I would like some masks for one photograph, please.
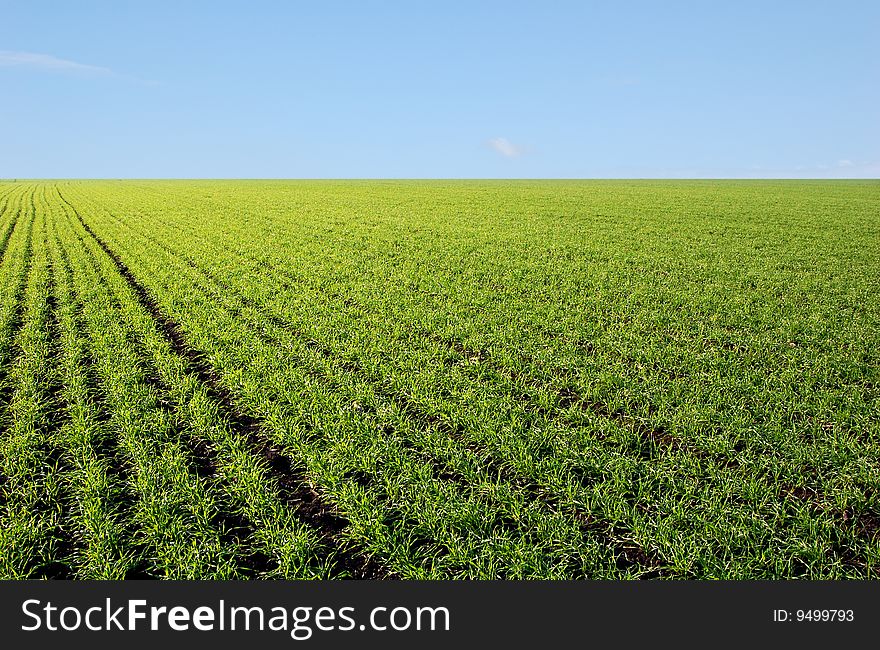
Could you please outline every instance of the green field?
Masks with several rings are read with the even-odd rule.
[[[878,578],[880,570],[880,181],[15,181],[0,183],[0,575],[7,578],[647,578]]]

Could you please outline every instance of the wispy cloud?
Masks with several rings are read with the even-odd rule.
[[[56,57],[51,55],[19,51],[0,50],[0,67],[25,67],[43,70],[78,73],[108,75],[114,73],[109,68],[85,64]]]
[[[522,155],[523,151],[519,146],[515,145],[507,139],[503,137],[497,137],[489,140],[488,145],[498,153],[506,157],[517,157]]]

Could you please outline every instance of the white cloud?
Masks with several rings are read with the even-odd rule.
[[[846,159],[842,159],[837,162],[837,166],[840,167],[850,167],[854,166],[854,163],[850,160]]]
[[[518,157],[523,153],[522,149],[503,137],[497,137],[489,140],[488,145],[497,152],[506,157]]]
[[[95,74],[113,74],[109,68],[84,64],[55,57],[50,55],[18,51],[12,51],[0,50],[0,67],[27,67],[47,70]]]

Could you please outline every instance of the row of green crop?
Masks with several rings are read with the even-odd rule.
[[[366,419],[372,436],[381,431],[380,444],[388,446],[388,435],[402,436],[404,445],[418,448],[422,454],[428,452],[430,461],[436,466],[440,464],[440,473],[455,472],[468,489],[482,490],[480,484],[489,481],[498,481],[499,477],[493,476],[494,468],[485,462],[485,451],[476,452],[467,446],[449,438],[448,434],[435,426],[421,427],[411,421],[398,404],[384,395],[377,393],[369,381],[353,377],[346,370],[328,362],[312,349],[309,341],[304,343],[298,336],[292,336],[252,308],[242,310],[241,301],[221,288],[214,287],[207,297],[215,311],[219,304],[228,304],[234,311],[233,318],[251,325],[255,332],[274,332],[277,338],[263,342],[281,351],[285,358],[278,360],[283,364],[296,363],[319,367],[318,378],[328,382],[328,387],[356,404],[354,416]],[[191,295],[199,280],[192,280],[194,269],[185,267],[174,272],[180,280],[188,278],[186,292]],[[557,484],[567,486],[571,476],[560,476],[560,467],[549,467],[550,474],[555,476]],[[315,426],[323,428],[334,427],[332,420],[323,421],[319,419]],[[376,468],[368,465],[358,469],[364,473],[376,473]],[[541,511],[546,510],[546,499],[533,505]],[[570,512],[576,510],[570,503],[561,510]],[[533,496],[520,493],[519,498],[535,500]],[[620,544],[631,544],[631,539],[625,538],[618,540]],[[508,490],[514,487],[505,485],[502,480],[501,489]],[[399,453],[395,447],[385,453]],[[514,519],[520,520],[521,516],[514,512]],[[295,349],[300,356],[290,356]],[[230,327],[236,328],[234,319]]]
[[[172,578],[229,577],[234,576],[234,547],[224,543],[222,532],[214,523],[219,498],[213,486],[200,479],[180,429],[181,425],[175,414],[162,403],[163,397],[151,383],[148,370],[140,359],[124,309],[99,281],[92,269],[88,251],[73,238],[56,195],[53,215],[57,224],[61,258],[67,262],[61,266],[76,294],[76,308],[80,314],[82,330],[74,334],[87,340],[93,370],[100,388],[104,407],[109,413],[108,427],[118,449],[116,461],[124,466],[124,489],[135,496],[125,516],[130,533],[120,547],[126,551],[139,550],[140,557],[133,558],[145,571]],[[123,553],[116,562],[121,567],[131,562]]]
[[[14,362],[10,362],[3,387],[8,396],[6,425],[0,445],[0,475],[4,477],[2,521],[0,528],[0,576],[18,578],[33,575],[64,575],[64,563],[59,561],[67,551],[63,530],[63,487],[55,437],[55,399],[51,387],[57,384],[49,298],[52,283],[46,248],[46,218],[43,209],[44,189],[33,188],[25,197],[26,211],[4,267],[5,283],[13,285],[10,297],[14,312]]]
[[[26,197],[23,191],[19,191],[16,196],[9,197],[9,201],[4,211],[4,215],[8,220],[9,234],[0,263],[0,313],[0,382],[9,363],[12,347],[13,331],[19,310],[19,300],[23,290],[24,276],[27,263],[27,247],[22,244],[27,240],[28,217],[20,216],[25,207]]]
[[[253,539],[244,540],[244,548],[223,549],[240,560],[250,552],[259,552],[275,559],[278,574],[288,578],[321,577],[328,570],[316,560],[321,543],[316,534],[297,519],[292,511],[279,501],[277,491],[260,460],[250,450],[244,437],[236,436],[201,382],[187,370],[184,360],[175,354],[155,323],[137,302],[136,297],[105,254],[81,231],[75,231],[73,217],[65,206],[58,212],[66,218],[58,220],[63,240],[75,251],[84,280],[96,292],[91,300],[108,308],[111,304],[132,345],[127,351],[133,360],[155,372],[163,386],[161,400],[167,396],[174,404],[174,414],[182,428],[176,442],[191,447],[207,440],[217,458],[217,476],[211,478],[224,493],[215,506],[243,515],[253,526]],[[192,567],[197,576],[200,567]]]
[[[180,281],[182,269],[169,267],[163,260],[120,248],[138,276],[166,282],[161,288],[152,284],[163,298],[189,301],[185,315],[171,307],[168,313],[179,318],[194,346],[206,350],[213,365],[235,386],[243,407],[263,418],[272,437],[304,462],[308,474],[351,522],[343,534],[368,551],[384,559],[396,573],[406,576],[545,576],[596,575],[613,570],[612,550],[584,531],[569,513],[550,511],[545,504],[487,474],[478,459],[470,458],[458,463],[459,481],[443,475],[432,460],[411,446],[433,446],[438,450],[450,443],[440,432],[419,430],[391,403],[376,404],[377,397],[366,383],[327,367],[324,373],[277,365],[278,354],[288,355],[275,344],[244,329],[229,310],[221,306],[217,295],[196,294],[192,285]],[[453,447],[444,452],[451,462],[467,450]],[[360,474],[371,477],[367,486],[349,477]],[[365,415],[369,412],[381,414],[382,420]]]
[[[706,314],[706,322],[693,322],[694,307],[685,300],[709,296],[741,308],[743,300],[762,301],[765,291],[747,292],[704,286],[713,277],[706,274],[701,291],[682,296],[680,276],[659,284],[604,269],[602,279],[617,282],[612,291],[589,292],[597,283],[595,265],[576,266],[569,275],[583,286],[551,284],[547,305],[530,299],[523,287],[499,301],[490,281],[481,286],[463,276],[457,286],[442,287],[436,300],[431,292],[394,290],[404,282],[376,283],[374,277],[392,267],[402,267],[401,275],[413,281],[412,267],[431,262],[431,276],[444,273],[438,254],[455,259],[456,250],[414,250],[408,260],[394,253],[374,260],[378,246],[369,247],[363,256],[376,262],[367,268],[357,257],[345,265],[345,256],[354,257],[358,251],[344,238],[336,237],[330,262],[360,272],[368,280],[360,281],[347,272],[335,286],[320,276],[318,289],[335,293],[332,308],[346,310],[341,300],[359,307],[350,315],[370,319],[370,329],[385,327],[378,338],[387,340],[391,335],[417,340],[425,329],[452,332],[467,340],[477,333],[473,347],[489,348],[504,361],[510,352],[495,339],[481,345],[480,338],[514,338],[513,354],[522,349],[535,363],[513,358],[544,384],[555,387],[560,380],[578,383],[584,374],[591,382],[578,386],[585,395],[661,425],[727,456],[752,449],[759,458],[786,459],[797,453],[802,461],[817,454],[802,438],[811,435],[827,445],[820,455],[844,445],[856,453],[863,429],[871,424],[860,384],[870,379],[870,367],[841,358],[818,355],[776,335],[764,348],[760,321],[732,327],[734,313]],[[315,268],[308,258],[323,256],[329,245],[302,250],[288,238],[274,237],[271,248],[260,235],[261,222],[250,219],[240,228],[235,219],[223,219],[223,235],[235,249],[245,249],[277,274],[289,269],[292,258],[297,268]],[[805,323],[816,327],[812,337],[828,341],[828,326],[840,330],[849,323],[835,304],[800,306]],[[488,274],[493,264],[509,275],[511,265],[534,277],[536,270],[546,274],[545,264],[537,267],[493,247],[503,263],[481,264],[471,275]],[[846,341],[845,329],[831,333],[852,349],[865,348],[865,341]],[[316,284],[306,273],[288,274],[297,287]],[[559,323],[557,336],[537,336],[535,329]],[[770,311],[751,315],[754,319],[779,320],[775,304]],[[214,221],[195,232],[218,239]],[[745,357],[730,332],[754,348]],[[809,382],[840,383],[833,391],[819,390]],[[359,302],[358,289],[375,291],[377,284],[381,292]],[[182,215],[164,216],[164,206],[150,217],[167,222]],[[691,259],[679,259],[680,274],[692,271]],[[871,268],[865,277],[852,280],[862,287],[870,287]],[[469,302],[477,303],[482,312],[469,319]],[[760,422],[748,404],[761,403]],[[619,305],[621,289],[631,289],[624,305]],[[808,372],[809,364],[824,366],[825,373]],[[849,379],[838,376],[841,367],[854,373]],[[400,321],[411,326],[409,331],[394,330]],[[620,323],[602,322],[606,312],[612,321],[618,314]],[[571,301],[590,300],[579,309]],[[516,312],[527,313],[528,320],[515,318]],[[362,239],[354,227],[354,241]],[[240,263],[226,255],[228,264]],[[498,228],[486,228],[491,237]],[[803,255],[798,248],[789,256]],[[772,386],[759,386],[770,379]],[[630,343],[618,339],[628,335]]]
[[[499,422],[490,416],[500,406],[510,414],[511,404],[505,403],[503,392],[486,401],[488,413],[476,409],[455,423],[464,426],[466,434],[473,435],[475,429],[483,435],[477,439],[510,462],[512,458],[520,461],[516,468],[526,473],[536,466],[539,479],[543,481],[555,475],[554,488],[563,491],[572,491],[572,467],[579,475],[592,470],[594,483],[604,490],[617,488],[618,498],[607,510],[620,519],[634,516],[647,544],[654,543],[665,534],[673,556],[688,570],[693,558],[692,549],[682,543],[683,534],[673,523],[685,514],[683,504],[692,511],[696,500],[705,528],[703,534],[714,534],[718,543],[752,545],[753,561],[766,561],[760,555],[780,529],[792,536],[791,547],[781,549],[781,557],[775,570],[783,574],[794,569],[786,563],[799,556],[817,564],[817,570],[839,570],[825,561],[824,550],[839,535],[832,521],[815,521],[816,515],[807,508],[794,512],[794,521],[788,521],[792,513],[774,513],[776,495],[767,492],[766,484],[755,478],[756,472],[729,472],[710,463],[708,470],[700,462],[681,454],[666,457],[655,473],[650,474],[638,457],[617,453],[638,451],[638,442],[633,436],[595,418],[582,422],[575,432],[580,438],[571,436],[573,427],[568,422],[556,422],[556,427],[532,420],[530,429],[524,429],[532,438],[521,436],[524,427],[516,422]],[[388,364],[387,351],[379,347],[371,369],[372,375],[392,387],[392,392],[414,392],[412,384],[395,385],[392,381],[402,377],[405,382],[418,372],[420,365],[429,370],[435,370],[434,359],[425,359],[424,349],[414,348],[412,361],[401,369],[383,370]],[[465,365],[458,378],[456,409],[463,403],[473,405],[466,391],[475,380]],[[341,320],[336,322],[330,321],[320,336],[333,340],[333,333],[338,332],[350,339],[358,335],[357,328]],[[360,338],[343,349],[342,356],[349,354],[369,363],[371,339]],[[279,290],[270,275],[260,275],[259,280],[242,289],[262,296]],[[594,451],[591,446],[596,444],[595,430],[609,437],[605,456],[599,455],[593,464],[584,461],[583,455]],[[439,373],[427,374],[423,383],[415,388],[430,389],[439,385],[449,393],[449,386],[442,383],[450,374],[447,369]],[[660,502],[655,512],[633,512],[632,500],[643,509],[646,499],[659,493],[667,498],[666,503]],[[720,563],[714,570],[730,572],[730,561],[743,562],[743,557],[720,555],[712,559]],[[205,269],[223,268],[223,258],[215,250],[206,252],[215,262],[201,261]],[[260,323],[260,311],[250,316],[252,325],[270,330],[273,326],[270,320]],[[498,377],[490,373],[481,391],[491,393],[498,383]],[[429,402],[421,407],[432,408],[449,418],[448,407]],[[498,439],[499,430],[505,425],[512,430],[506,438]],[[281,309],[280,314],[289,320],[297,315],[290,309]],[[694,547],[705,546],[705,537],[694,535]],[[742,537],[744,532],[751,536],[751,540],[731,539],[732,530]],[[730,496],[747,499],[746,503],[725,503]],[[607,494],[595,489],[592,498],[608,499]],[[315,319],[300,320],[299,326],[315,326]],[[602,475],[613,474],[614,462],[625,470],[609,477]],[[824,532],[811,540],[812,529],[817,526]],[[235,275],[228,274],[226,286],[234,286]],[[443,461],[463,450],[453,447]],[[273,303],[267,298],[259,306],[272,309]],[[633,483],[643,491],[632,498]],[[766,523],[753,521],[756,510]],[[574,502],[584,497],[575,487]],[[742,565],[744,571],[754,571],[754,566]],[[236,268],[240,271],[242,259],[235,259]],[[669,514],[663,512],[663,505],[671,505]],[[314,294],[306,294],[305,299],[315,301]],[[296,340],[282,341],[284,345],[294,345]],[[416,445],[424,440],[424,435],[418,435]],[[288,290],[284,297],[289,300],[293,294]],[[175,241],[166,232],[166,241]],[[528,424],[528,412],[522,416]],[[745,529],[736,530],[737,523]],[[155,228],[155,221],[148,226]]]
[[[71,535],[77,542],[70,561],[73,576],[85,579],[121,579],[132,574],[139,560],[131,523],[127,521],[132,496],[124,477],[126,468],[117,450],[115,434],[106,421],[100,392],[96,386],[89,345],[83,334],[81,318],[68,255],[60,245],[56,220],[59,210],[56,204],[48,210],[51,225],[48,246],[54,272],[60,351],[59,360],[63,398],[68,418],[59,433],[69,471],[64,477],[72,503],[69,528]]]
[[[330,387],[336,392],[341,392],[358,405],[357,409],[379,417],[369,421],[370,426],[387,434],[390,427],[404,437],[403,442],[411,447],[415,446],[430,453],[429,457],[434,465],[442,464],[441,473],[445,470],[454,470],[466,486],[479,486],[479,481],[499,480],[491,475],[495,469],[484,463],[485,453],[476,453],[471,449],[450,439],[445,432],[434,427],[426,429],[414,427],[405,414],[400,413],[400,408],[386,397],[376,394],[369,382],[354,380],[348,374],[317,356],[297,337],[287,340],[272,340],[268,344],[286,351],[297,345],[301,353],[313,358],[306,363],[323,365],[322,371],[328,374],[318,376],[335,381]],[[279,329],[269,321],[259,322],[257,331],[264,332]],[[229,302],[229,297],[215,290],[215,294],[209,297],[214,302]],[[384,422],[391,413],[397,419],[402,419],[404,424]],[[542,511],[546,508],[546,499],[534,505]],[[621,545],[633,543],[629,538],[618,540]],[[333,426],[332,422],[318,422],[319,427]],[[376,471],[368,466],[359,471],[368,473]],[[260,313],[251,311],[251,319],[260,317]],[[535,500],[533,496],[521,494],[520,498]],[[512,488],[502,483],[504,490]],[[570,510],[570,506],[564,506],[563,511]],[[302,362],[302,358],[293,360]]]
[[[19,212],[19,204],[16,200],[16,193],[12,190],[19,189],[0,186],[0,262],[6,249],[12,231],[16,223]]]
[[[755,515],[762,515],[766,518],[770,513],[760,510],[761,506],[768,508],[775,508],[778,495],[768,490],[765,481],[755,481],[754,477],[762,475],[771,470],[777,472],[782,471],[790,475],[795,474],[800,468],[797,462],[788,464],[787,473],[784,463],[780,469],[778,458],[769,458],[764,465],[759,464],[767,455],[762,453],[765,449],[757,448],[759,453],[753,454],[754,460],[746,457],[746,463],[744,467],[746,472],[745,481],[738,473],[722,472],[722,478],[727,475],[730,482],[729,491],[726,485],[720,486],[715,475],[711,473],[706,476],[701,476],[702,472],[691,472],[697,474],[696,478],[702,483],[703,501],[707,498],[725,499],[734,498],[742,499],[745,492],[745,497],[751,500],[741,506],[742,513],[741,517],[745,519]],[[689,491],[682,495],[681,490],[669,489],[669,472],[665,477],[661,472],[656,479],[653,486],[648,485],[648,490],[659,493],[666,498],[666,503],[660,502],[658,509],[661,513],[665,510],[671,512],[673,516],[681,512],[681,502],[690,503],[694,498],[694,494]],[[788,530],[793,545],[803,544],[803,540],[808,538],[811,528],[816,525],[813,520],[816,516],[796,500],[792,500],[789,505],[795,509],[795,531]],[[356,355],[361,354],[364,349],[368,350],[371,343],[375,346],[375,339],[370,338],[371,331],[366,328],[360,328],[340,326],[340,322],[331,322],[325,329],[323,336],[332,336],[334,331],[339,332],[342,336],[349,337],[357,336],[359,332],[366,332],[367,336],[349,345],[351,352]],[[836,543],[835,539],[839,532],[834,526],[840,522],[834,520],[833,513],[823,518],[822,527],[825,532],[805,553],[813,556],[821,563],[825,560],[821,557],[827,547]],[[426,362],[422,349],[416,348],[409,363],[403,366],[403,371],[398,375],[410,383],[401,387],[402,392],[412,392],[412,384],[411,377],[423,367],[427,373],[436,368],[430,361]],[[260,276],[260,281],[241,289],[266,294],[271,294],[278,291],[279,287],[272,284],[272,275]],[[720,503],[715,509],[710,502],[709,508],[722,516],[735,521],[737,504]],[[756,532],[764,537],[758,538],[755,544],[756,551],[760,553],[766,545],[766,539],[776,534],[778,523]],[[448,376],[448,371],[442,373],[428,374],[417,386],[417,390],[423,387],[428,388],[432,386],[443,385],[438,383]],[[467,398],[467,390],[469,383],[473,383],[473,373],[466,373],[470,366],[464,366],[464,378],[461,382],[461,393],[464,397],[455,404],[456,408]],[[717,526],[717,522],[710,522],[708,528],[718,528],[717,535],[720,542],[727,542],[730,535],[729,527]],[[840,454],[840,446],[837,441],[821,441],[826,450],[832,449],[836,453]],[[388,363],[387,350],[382,350],[380,345],[379,353],[387,353],[379,358],[379,367]],[[209,251],[205,257],[212,257],[214,261],[220,260],[221,267],[223,258],[215,251]],[[306,295],[307,304],[314,309],[315,294]],[[522,465],[527,468],[534,463],[535,457],[526,457]],[[680,476],[683,472],[676,470],[672,475],[676,478],[687,479],[687,474]],[[477,411],[475,419],[477,421],[484,421],[484,415]],[[288,290],[284,297],[289,300],[293,297],[293,292]],[[695,546],[704,545],[704,540],[697,537]],[[236,258],[234,268],[240,269],[241,260]],[[649,513],[645,519],[656,519],[656,513]],[[382,325],[376,321],[372,321],[370,326],[378,328]],[[632,441],[628,450],[626,445],[621,445],[624,451],[632,451]],[[574,445],[575,453],[581,451],[582,445]],[[315,324],[315,319],[303,319],[308,324]],[[656,534],[652,530],[647,539],[656,538]],[[496,383],[498,377],[490,377],[491,381],[486,384]],[[603,458],[598,466],[608,468]],[[470,427],[471,423],[466,419],[463,426]],[[681,462],[680,458],[672,457],[672,462]],[[329,312],[329,310],[320,312],[323,318]],[[615,446],[619,446],[620,440],[612,440]],[[554,458],[558,456],[559,445],[555,450]],[[490,421],[488,428],[492,429],[495,425]],[[206,265],[206,268],[213,268],[216,264]],[[754,502],[760,498],[757,509]],[[802,512],[797,511],[799,506],[803,508]],[[491,435],[495,431],[489,431],[486,435]],[[792,555],[790,551],[782,555]],[[845,494],[846,499],[853,495]],[[473,404],[469,399],[466,404]],[[811,451],[809,445],[800,445],[805,446]],[[862,449],[855,449],[856,454]],[[169,242],[174,240],[166,237]],[[798,523],[798,518],[804,521]],[[680,542],[675,540],[679,547]],[[497,405],[491,405],[494,409]],[[636,463],[639,459],[633,459]],[[566,432],[570,427],[566,427]]]
[[[870,426],[872,422],[869,415],[871,408],[860,408],[859,398],[871,397],[869,392],[866,396],[864,390],[858,390],[859,386],[844,386],[837,391],[853,405],[848,409],[849,413],[837,414],[832,413],[832,424],[820,418],[821,413],[803,419],[810,423],[812,428],[818,429],[822,423],[821,435],[818,441],[822,446],[816,447],[805,443],[801,438],[804,432],[800,430],[796,422],[785,421],[785,425],[789,428],[782,433],[791,434],[784,440],[786,444],[780,445],[780,440],[774,435],[761,436],[765,429],[772,429],[772,427],[767,427],[765,422],[759,422],[759,431],[755,432],[750,429],[755,429],[755,423],[747,420],[752,415],[733,399],[730,400],[731,411],[745,412],[746,421],[752,426],[747,432],[750,436],[742,444],[747,452],[753,439],[757,439],[757,444],[754,444],[758,461],[768,459],[774,463],[795,456],[799,462],[791,465],[793,475],[802,470],[805,462],[818,458],[832,456],[832,460],[840,464],[848,460],[852,461],[849,469],[853,470],[859,474],[853,477],[851,472],[840,472],[836,475],[826,471],[822,471],[822,478],[833,484],[843,476],[843,488],[851,490],[854,482],[860,480],[866,476],[865,467],[857,463],[864,454],[865,446],[859,444],[865,440],[870,440],[870,436],[864,435],[865,425]],[[715,436],[719,438],[713,446],[722,447],[734,447],[739,444],[738,440],[725,440],[731,430],[736,432],[737,422],[728,420],[723,423],[724,427],[717,426],[725,436]],[[707,422],[700,414],[686,408],[681,408],[682,404],[675,404],[681,418],[696,420],[700,425],[711,430],[714,424],[711,419]],[[613,368],[613,372],[607,374],[613,375],[617,370],[613,357],[597,355],[591,362],[599,367],[606,366]],[[777,391],[785,398],[789,400],[786,417],[799,416],[798,412],[791,414],[792,405],[802,410],[804,405],[798,403],[797,399],[784,391]],[[372,313],[381,315],[394,314],[394,300],[381,304],[382,308]],[[780,378],[776,375],[785,373],[773,372],[753,372],[752,375],[762,377],[769,377],[778,382]],[[721,384],[726,390],[728,382],[722,377],[719,382],[697,382],[697,387],[706,384]],[[381,318],[374,319],[368,314],[373,326],[382,327]],[[832,231],[827,238],[833,242],[841,238]],[[618,386],[618,393],[626,394],[630,386]],[[866,349],[865,341],[855,341],[856,346],[849,346]],[[683,432],[681,426],[671,426],[678,434],[687,433],[686,428]],[[557,356],[563,351],[550,346],[552,354]],[[828,399],[821,405],[827,415],[829,408]],[[728,292],[727,297],[737,299],[741,297],[735,293]],[[534,342],[528,337],[524,337],[523,346]],[[865,279],[857,277],[853,282],[864,284]],[[795,248],[792,256],[801,255],[802,251]],[[654,387],[665,390],[670,387],[661,384]],[[483,327],[483,323],[474,318],[477,327]],[[247,238],[233,238],[239,242],[246,242]],[[559,302],[564,302],[566,297],[563,293],[559,298]],[[661,412],[655,419],[660,418],[660,424],[664,424]],[[834,359],[838,366],[846,360]],[[824,380],[834,380],[835,376],[825,376]],[[861,372],[870,371],[870,367],[862,367]],[[687,406],[693,406],[693,404],[687,404],[687,399],[680,400]],[[223,224],[234,229],[235,223]],[[641,365],[636,358],[632,365]],[[504,305],[505,311],[509,311],[510,305]],[[452,308],[448,310],[453,313],[458,310]],[[826,429],[834,427],[830,434]],[[873,270],[867,269],[869,277]],[[394,322],[396,318],[385,319]],[[641,347],[651,349],[651,345]],[[865,399],[860,406],[865,407]],[[675,398],[675,391],[670,391]],[[848,418],[849,414],[857,417]],[[393,298],[397,298],[396,294],[392,294]],[[259,241],[254,246],[260,246]],[[779,370],[771,367],[770,370]],[[787,350],[792,348],[785,346]],[[826,365],[830,360],[826,359]],[[636,416],[642,415],[636,412]],[[420,332],[416,332],[417,337]],[[596,374],[601,377],[601,373]],[[847,419],[851,420],[847,424]]]
[[[325,572],[314,555],[315,538],[279,504],[260,464],[230,432],[201,388],[180,370],[180,360],[167,350],[127,294],[115,292],[108,286],[118,275],[101,276],[93,252],[72,232],[65,209],[55,193],[51,206],[44,201],[47,186],[35,187],[39,200],[24,195],[26,210],[3,267],[11,300],[21,324],[12,323],[15,363],[9,370],[10,403],[4,411],[5,428],[0,449],[1,504],[0,576],[7,578],[72,575],[83,578],[117,578],[141,574],[171,577],[224,577],[247,575],[241,545],[258,544],[269,556],[279,556],[277,574],[289,577],[320,577]],[[241,508],[261,516],[257,540],[231,539],[222,527],[224,505],[213,482],[221,477],[199,478],[193,470],[189,449],[192,440],[177,430],[184,426],[225,446],[220,472]],[[142,343],[149,346],[175,379],[175,395],[187,397],[181,413],[171,414],[146,373],[156,370],[140,355]]]
[[[282,205],[265,225],[240,227],[221,214],[204,225],[166,216],[161,203],[75,186],[73,202],[180,324],[190,344],[204,352],[244,410],[264,419],[264,434],[284,446],[329,504],[340,508],[351,523],[335,540],[325,540],[294,516],[295,504],[279,502],[273,477],[137,301],[111,261],[50,187],[8,198],[1,214],[20,213],[2,263],[7,363],[0,365],[15,408],[4,407],[8,440],[20,440],[35,453],[19,455],[37,477],[29,485],[19,472],[3,489],[15,504],[32,503],[30,522],[23,511],[10,515],[12,575],[49,573],[52,562],[69,564],[82,577],[120,577],[139,565],[160,576],[246,575],[249,554],[266,554],[278,565],[265,575],[326,576],[339,544],[375,555],[400,576],[619,576],[614,556],[632,544],[658,553],[672,575],[719,576],[864,575],[876,565],[877,543],[859,533],[859,516],[877,509],[870,384],[836,415],[826,437],[807,437],[817,425],[796,418],[825,415],[813,405],[798,409],[798,394],[783,391],[778,413],[788,410],[791,421],[753,422],[754,386],[747,387],[730,406],[755,432],[730,456],[737,420],[719,423],[687,402],[702,393],[689,387],[672,411],[700,435],[670,424],[669,414],[607,399],[599,414],[560,404],[559,395],[571,385],[593,400],[582,379],[603,367],[620,394],[629,394],[630,379],[607,354],[566,360],[571,341],[547,342],[548,323],[523,332],[523,345],[544,355],[505,356],[503,342],[518,324],[499,329],[497,304],[483,323],[462,321],[482,289],[465,276],[459,298],[401,300],[399,286],[376,292],[377,277],[386,271],[380,258],[306,274],[329,247],[325,240],[297,246]],[[167,463],[132,463],[124,431],[146,430],[155,414],[171,423],[157,438],[175,448]],[[48,244],[53,271],[41,276],[39,256],[19,267],[28,213],[59,229],[58,245]],[[178,542],[207,536],[206,560],[167,552],[171,541],[149,528],[167,516]],[[806,369],[824,368],[820,381],[869,376],[871,366],[859,361],[847,376],[842,358],[822,353]],[[66,420],[61,427],[51,418],[52,346],[60,347]],[[100,369],[102,361],[131,363],[154,400],[130,399],[137,389],[119,390],[120,369]],[[644,428],[660,424],[688,442],[679,450],[644,440]],[[670,389],[655,366],[635,384],[649,399]],[[217,476],[198,478],[191,449],[206,442]],[[152,471],[171,483],[170,508],[135,483],[157,483]],[[199,494],[206,516],[192,521],[179,505],[190,489]],[[53,284],[61,342],[51,343],[52,318],[36,306],[51,296]],[[248,537],[224,535],[223,515],[241,516]],[[413,262],[395,262],[409,275],[438,252],[429,248]],[[792,479],[820,489],[814,500],[794,490]],[[772,375],[780,358],[770,355],[756,371]],[[253,232],[284,226],[266,255],[270,240]],[[520,292],[510,313],[536,306]],[[864,353],[866,340],[849,341],[854,357]],[[42,372],[30,380],[11,360]],[[724,372],[703,379],[726,390]],[[839,399],[825,396],[821,409],[840,408]],[[627,363],[640,363],[630,348],[619,353]],[[352,255],[346,237],[333,255]],[[137,208],[137,219],[118,207],[120,203]],[[622,404],[624,417],[602,416]],[[800,476],[805,467],[819,468],[816,476]],[[468,337],[465,325],[490,340]],[[31,421],[52,434],[34,435]],[[48,480],[40,473],[61,464]]]

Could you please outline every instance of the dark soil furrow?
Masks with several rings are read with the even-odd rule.
[[[833,500],[812,487],[786,484],[780,487],[778,494],[780,499],[791,499],[804,505],[818,515],[829,516],[841,530],[850,530],[855,538],[870,542],[880,540],[880,512],[870,508],[857,510],[851,506],[843,509],[833,505]],[[861,566],[862,561],[855,557],[848,557],[841,556],[846,564],[853,566]],[[870,490],[865,500],[872,503],[877,503],[876,490]],[[876,569],[880,574],[880,565]]]

